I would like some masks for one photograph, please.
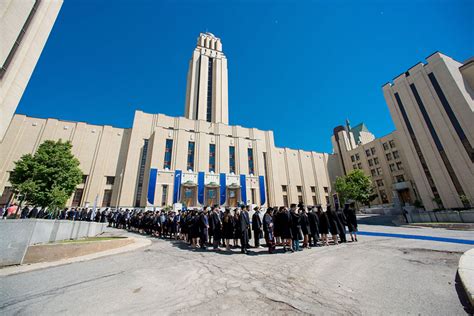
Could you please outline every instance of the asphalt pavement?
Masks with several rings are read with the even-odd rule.
[[[359,242],[326,247],[318,247],[292,254],[280,252],[270,255],[263,249],[253,250],[250,255],[240,255],[238,248],[230,252],[203,251],[192,249],[182,242],[154,239],[149,247],[116,255],[8,276],[0,277],[0,311],[2,315],[45,315],[68,314],[75,315],[120,314],[183,314],[187,315],[228,314],[325,314],[364,315],[385,314],[464,315],[469,311],[462,288],[456,279],[458,261],[463,252],[473,247],[474,233],[441,229],[366,225],[360,225],[360,230],[369,233],[381,233],[389,235],[360,235]],[[448,241],[414,238],[401,238],[396,235],[439,237]],[[466,242],[450,242],[449,238]]]

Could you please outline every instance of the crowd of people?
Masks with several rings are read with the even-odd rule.
[[[249,253],[251,239],[255,248],[262,248],[260,241],[263,237],[270,253],[274,252],[277,246],[281,246],[285,252],[301,251],[305,248],[334,245],[347,242],[346,236],[348,232],[353,242],[357,242],[357,218],[353,203],[345,203],[343,210],[336,207],[334,211],[329,204],[324,212],[321,206],[306,206],[301,204],[292,204],[288,207],[269,207],[265,209],[256,206],[253,211],[247,206],[242,206],[232,209],[217,206],[175,211],[165,210],[111,209],[98,210],[87,208],[67,208],[57,212],[51,212],[35,207],[24,207],[21,211],[16,208],[15,217],[24,218],[37,218],[84,221],[107,222],[111,227],[128,230],[133,232],[188,242],[191,247],[205,249],[211,246],[214,250],[240,248],[242,253]],[[8,208],[4,215],[11,216],[12,211]]]

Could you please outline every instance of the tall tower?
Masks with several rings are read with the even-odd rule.
[[[228,124],[228,87],[227,60],[222,51],[222,44],[219,38],[215,37],[212,33],[201,33],[197,40],[197,45],[190,60],[187,78],[187,84],[185,110],[185,117],[194,120],[204,120],[210,122]]]

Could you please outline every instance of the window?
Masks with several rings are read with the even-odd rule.
[[[369,157],[371,156],[371,152],[370,149],[366,149],[368,150],[365,150],[366,156]]]
[[[354,162],[355,160],[355,156],[353,155],[351,155],[351,161]]]
[[[394,172],[392,171],[396,171],[395,164],[391,163],[391,164],[389,165],[390,171]]]
[[[384,190],[381,190],[379,191],[382,202],[383,203],[387,203],[389,202],[387,196],[387,195]]]
[[[301,186],[297,186],[297,192],[300,193],[302,192],[302,187]]]
[[[11,199],[13,195],[13,191],[12,187],[4,187],[3,193],[2,194],[0,198],[0,206],[8,205],[11,200]]]
[[[216,150],[215,144],[210,144],[209,147],[209,172],[215,172],[215,159],[216,154],[215,150]]]
[[[189,171],[193,171],[194,169],[195,146],[195,142],[191,142],[191,140],[188,144],[187,163],[187,170]]]
[[[312,198],[313,205],[317,205],[317,200],[315,195],[313,195]]]
[[[397,176],[396,177],[396,182],[404,182],[405,180],[404,176],[403,175],[399,175]]]
[[[355,164],[353,164],[353,169],[357,169],[357,165]]]
[[[82,178],[81,184],[85,184],[88,178],[88,175],[83,175]]]
[[[388,150],[389,149],[389,145],[385,142],[383,144],[383,148],[384,150]]]
[[[103,198],[102,207],[109,207],[111,206],[112,194],[112,190],[104,190],[104,194]]]
[[[251,188],[251,204],[256,204],[256,190],[255,188]]]
[[[209,58],[208,67],[208,75],[207,104],[207,114],[206,118],[208,122],[212,122],[212,106],[213,86],[213,58]]]
[[[372,155],[374,155],[376,151],[375,147],[373,147],[369,150],[371,150]]]
[[[329,205],[330,203],[329,195],[328,197],[326,194],[325,198],[326,200],[326,204]]]
[[[172,150],[173,145],[173,141],[172,139],[168,139],[166,140],[165,149],[164,162],[164,166],[163,168],[168,170],[171,168]]]
[[[283,195],[283,206],[287,207],[289,206],[288,199],[287,195]]]
[[[143,145],[141,157],[139,167],[139,171],[137,187],[136,195],[135,200],[135,206],[139,206],[140,204],[142,192],[145,172],[145,167],[149,141],[148,139],[144,139],[144,145]]]
[[[401,156],[399,156],[399,152],[397,151],[393,151],[393,156],[396,160],[397,159]]]
[[[362,169],[362,165],[359,161],[358,165],[358,169]]]
[[[393,160],[392,159],[392,154],[391,153],[387,153],[386,156],[387,161]]]
[[[374,169],[369,170],[371,171],[371,175],[374,176],[376,176],[376,170]]]
[[[253,150],[252,148],[248,148],[248,160],[249,174],[254,174],[254,163],[253,154]]]
[[[235,162],[235,146],[229,146],[229,169],[230,173],[236,173]]]
[[[369,166],[373,166],[373,161],[374,160],[370,159],[369,158],[368,163]]]
[[[312,193],[313,193],[317,192],[315,190],[315,186],[311,186],[310,188]]]
[[[287,192],[287,185],[282,185],[282,190],[283,192]]]
[[[359,153],[356,153],[355,156],[355,158],[357,161],[360,160],[360,156]]]
[[[376,167],[377,173],[377,175],[381,175],[382,174],[382,170],[379,166],[377,169]]]
[[[389,142],[390,146],[390,148],[395,148],[395,144],[394,140],[390,140]]]
[[[82,199],[83,193],[83,189],[76,189],[76,190],[73,197],[72,205],[70,206],[75,207],[76,207],[80,206]]]
[[[323,187],[325,193],[328,193],[328,187]]]
[[[302,195],[298,195],[298,203],[303,203],[303,199]]]
[[[378,187],[382,187],[384,185],[383,180],[380,179],[376,181]]]
[[[402,162],[397,162],[396,165],[398,170],[403,170]]]
[[[379,164],[379,160],[376,156],[374,159],[374,164],[377,165]]]
[[[106,176],[106,185],[114,185],[114,183],[115,177],[111,176]]]
[[[164,206],[167,204],[168,189],[168,185],[162,185],[162,190],[161,205]]]

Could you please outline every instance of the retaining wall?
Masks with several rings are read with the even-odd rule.
[[[106,223],[102,223],[79,221],[57,220],[29,219],[10,219],[6,220],[0,220],[0,267],[10,265],[21,264],[25,255],[28,246],[40,243],[44,243],[70,239],[76,239],[86,237],[92,237],[102,233],[107,225]]]
[[[409,222],[414,223],[436,222],[457,223],[474,223],[474,210],[466,210],[464,211],[412,211],[408,213]]]

